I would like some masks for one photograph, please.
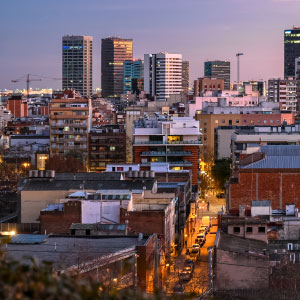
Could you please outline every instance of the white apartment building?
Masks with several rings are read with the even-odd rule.
[[[144,54],[144,88],[147,93],[156,98],[157,101],[165,101],[172,95],[180,94],[182,91],[182,54],[157,53],[159,54]]]

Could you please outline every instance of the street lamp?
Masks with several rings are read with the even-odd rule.
[[[24,163],[23,164],[23,165],[25,169],[25,175],[27,175],[27,170],[26,172],[27,168],[28,168],[30,167],[30,163],[26,162]]]

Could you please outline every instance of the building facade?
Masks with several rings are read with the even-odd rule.
[[[194,80],[194,96],[199,96],[203,94],[201,93],[205,93],[209,91],[215,91],[219,93],[221,93],[222,90],[224,90],[224,79],[222,79],[203,77],[205,78],[199,78],[196,80]]]
[[[61,95],[57,95],[57,98],[52,99],[50,105],[50,156],[59,155],[65,155],[69,153],[77,154],[86,159],[87,154],[88,136],[90,130],[92,114],[91,100],[86,98],[78,97],[75,93],[71,92],[68,95],[65,90],[65,93]]]
[[[106,165],[114,163],[117,164],[126,162],[126,149],[125,145],[126,141],[126,134],[124,126],[114,125],[106,125],[99,128],[93,128],[90,133],[89,140],[89,170],[94,172],[95,171],[106,171]]]
[[[133,86],[134,84],[137,85],[137,80],[136,83],[133,83],[133,79],[142,79],[143,77],[143,61],[141,60],[127,60],[125,61],[124,62],[124,70],[123,89],[123,93],[125,94],[129,92],[130,93],[134,93]]]
[[[83,97],[91,97],[93,92],[93,71],[92,67],[93,61],[93,37],[89,36],[64,36],[62,39],[62,78],[63,76],[62,85],[62,89],[73,89],[80,93]]]
[[[280,109],[283,111],[290,111],[296,113],[297,109],[297,88],[298,90],[300,84],[299,81],[292,78],[288,78],[286,79],[270,79],[268,82],[268,100],[272,102],[279,102],[280,104]]]
[[[214,61],[206,61],[204,64],[204,76],[207,77],[220,79],[224,79],[224,86],[225,90],[230,90],[230,62],[228,61],[224,61],[216,60]]]
[[[187,94],[189,93],[189,61],[182,61],[182,88],[184,93]]]
[[[188,172],[192,169],[192,185],[198,185],[198,178],[200,151],[201,142],[198,122],[191,118],[181,117],[175,117],[171,120],[160,121],[157,119],[149,119],[151,120],[141,119],[134,122],[134,140],[133,144],[134,152],[134,161],[141,165],[141,170],[150,170],[151,162],[168,162],[172,170],[177,171]]]
[[[182,91],[182,54],[159,53],[157,54],[144,54],[144,88],[147,94],[153,97],[156,97],[156,101],[165,101],[172,95],[179,95]]]
[[[284,77],[294,77],[295,75],[295,59],[300,57],[300,28],[298,27],[294,27],[291,29],[285,30],[284,33]]]
[[[101,54],[101,79],[102,95],[104,98],[109,97],[119,97],[123,92],[124,68],[124,61],[131,60],[133,59],[133,39],[125,39],[118,37],[110,37],[108,38],[102,39]]]

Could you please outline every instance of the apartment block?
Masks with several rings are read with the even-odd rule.
[[[89,140],[89,150],[88,154],[89,160],[89,170],[94,172],[95,171],[105,171],[107,164],[117,164],[126,162],[126,134],[124,126],[120,125],[107,125],[96,128],[92,128],[90,133]]]
[[[268,82],[268,100],[274,102],[278,102],[280,105],[280,109],[283,111],[290,111],[294,113],[296,113],[297,109],[297,88],[299,87],[300,83],[299,81],[292,78],[287,78],[289,79],[270,79]]]
[[[148,94],[152,97],[156,97],[156,101],[165,101],[172,95],[179,95],[182,91],[182,54],[159,53],[157,54],[144,54],[144,88],[147,94]]]
[[[56,98],[51,99],[50,108],[50,156],[59,155],[64,155],[71,153],[80,155],[84,160],[87,158],[88,142],[88,137],[91,126],[92,112],[91,100],[86,98],[79,97],[74,91],[66,91],[61,94],[56,95]]]
[[[192,184],[197,186],[198,182],[199,161],[200,155],[201,139],[201,135],[199,131],[199,123],[192,118],[184,117],[174,117],[170,120],[159,117],[155,118],[149,119],[146,118],[138,120],[134,122],[134,130],[133,134],[134,138],[133,146],[134,152],[134,162],[140,164],[142,169],[146,170],[150,170],[151,162],[168,162],[171,170],[177,171],[188,172],[192,169]]]

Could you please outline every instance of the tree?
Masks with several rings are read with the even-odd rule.
[[[216,185],[219,189],[224,189],[224,186],[227,180],[229,179],[231,170],[231,160],[229,159],[219,159],[221,160],[216,160],[214,165],[212,167],[212,175],[215,181]]]
[[[56,155],[49,158],[46,163],[46,169],[50,170],[54,170],[57,172],[84,172],[87,170],[84,166],[82,157],[75,156],[70,153],[71,154],[69,154],[65,156]]]

